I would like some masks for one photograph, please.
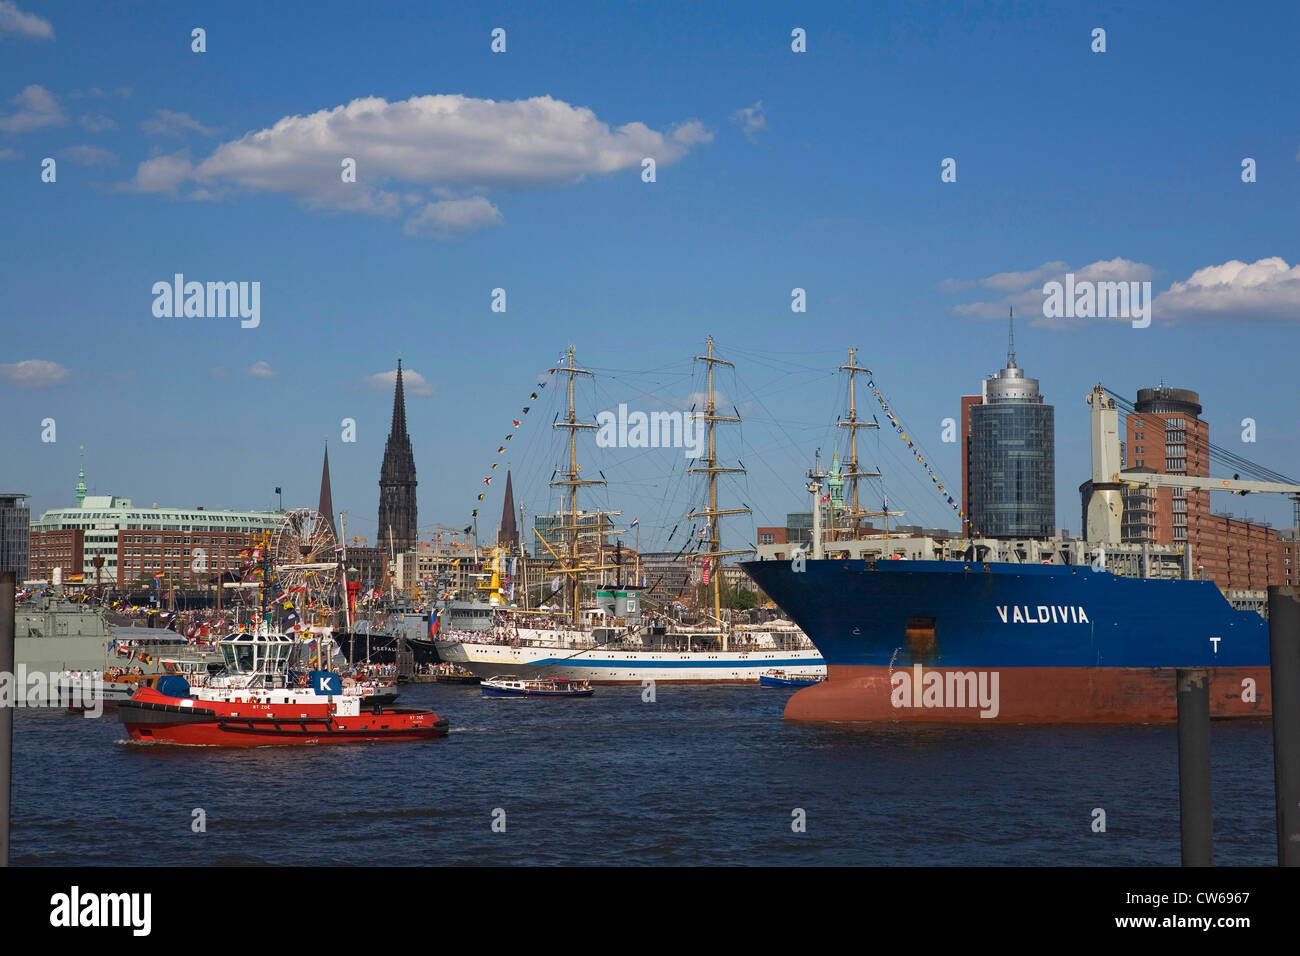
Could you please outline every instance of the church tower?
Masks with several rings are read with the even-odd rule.
[[[325,448],[318,511],[326,520],[330,529],[338,543],[343,544],[338,539],[338,533],[335,523],[332,500],[332,494],[329,471],[328,448]]]
[[[391,427],[385,450],[379,482],[380,488],[379,516],[376,545],[387,549],[391,529],[393,548],[398,553],[415,547],[418,534],[416,492],[417,481],[412,449],[407,429],[401,363],[399,356]]]
[[[520,551],[520,546],[511,479],[511,474],[508,468],[504,496],[502,517],[497,539],[498,546],[506,549],[512,553]]]

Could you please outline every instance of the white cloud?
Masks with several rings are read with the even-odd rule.
[[[1000,298],[957,305],[952,309],[956,314],[976,318],[1007,319],[1009,308],[1014,308],[1016,315],[1029,319],[1033,324],[1061,328],[1069,327],[1071,323],[1046,319],[1043,314],[1044,299],[1043,286],[1050,281],[1063,281],[1066,274],[1073,271],[1076,281],[1150,281],[1154,275],[1154,269],[1146,264],[1117,257],[1111,260],[1101,260],[1073,270],[1063,261],[1051,261],[1029,270],[998,273],[978,280],[946,280],[939,285],[943,291],[952,292],[978,287],[1002,294]]]
[[[0,374],[19,388],[36,389],[56,386],[65,383],[69,377],[69,370],[49,360],[30,359],[11,364],[0,364]]]
[[[141,123],[141,128],[147,135],[174,136],[182,136],[188,132],[195,132],[207,136],[215,135],[219,129],[205,126],[189,114],[159,108],[153,117]]]
[[[427,95],[394,102],[377,97],[360,98],[328,110],[282,118],[272,126],[219,145],[211,155],[195,163],[180,154],[148,160],[140,165],[133,189],[175,194],[184,181],[193,180],[211,199],[248,191],[292,194],[308,206],[395,216],[411,210],[407,232],[442,232],[500,224],[501,213],[480,195],[487,191],[570,185],[590,176],[640,168],[642,158],[653,157],[660,166],[680,160],[697,144],[710,142],[713,134],[693,120],[661,132],[635,121],[612,129],[589,110],[546,96],[508,102],[454,95]],[[357,183],[341,182],[341,163],[346,157],[357,161]]]
[[[267,362],[263,361],[257,361],[246,370],[246,374],[255,377],[267,378],[274,377],[277,373],[273,371]]]
[[[1249,264],[1236,260],[1196,270],[1186,281],[1175,282],[1157,297],[1152,308],[1153,315],[1164,322],[1193,321],[1200,320],[1239,322],[1294,321],[1300,318],[1300,265],[1290,266],[1281,257],[1269,257]]]
[[[1149,265],[1117,257],[1111,260],[1099,261],[1074,271],[1077,280],[1084,279],[1092,281],[1152,281],[1156,271]]]
[[[114,130],[118,128],[118,124],[110,118],[99,114],[84,114],[80,117],[79,121],[83,128],[92,133]]]
[[[61,126],[66,123],[66,119],[55,97],[46,89],[38,85],[30,85],[9,101],[19,107],[15,113],[5,116],[0,116],[0,131],[19,133],[51,126]]]
[[[0,148],[0,161],[4,161],[17,160],[22,158],[23,154],[11,148]]]
[[[158,156],[143,162],[138,166],[135,181],[126,188],[144,192],[161,192],[175,194],[178,188],[190,175],[192,168],[188,149],[175,153]]]
[[[54,30],[50,21],[34,14],[26,13],[19,9],[13,0],[0,0],[0,37],[9,34],[41,39],[54,39]]]
[[[745,136],[752,142],[756,141],[757,134],[768,127],[762,102],[760,99],[754,105],[740,109],[732,114],[731,118],[742,130]]]
[[[684,400],[669,400],[668,404],[676,406],[684,410],[694,409],[697,413],[703,414],[707,405],[708,397],[708,392],[699,391],[690,393]],[[729,408],[734,403],[720,390],[715,387],[714,394],[715,409]],[[723,414],[720,410],[717,414]]]
[[[404,393],[423,397],[433,395],[433,387],[418,373],[409,368],[403,368],[402,373]],[[391,395],[395,389],[397,370],[393,370],[377,373],[367,377],[363,380],[363,384],[370,389]]]
[[[75,164],[84,166],[107,165],[117,165],[118,157],[111,151],[85,145],[79,145],[62,149],[58,152],[59,156]]]
[[[1063,274],[1067,269],[1066,263],[1058,261],[1043,264],[1035,269],[1021,272],[1004,272],[987,277],[978,281],[981,286],[997,291],[1008,292],[1019,291],[1031,286],[1040,285],[1050,279]]]
[[[105,98],[111,96],[116,96],[122,98],[127,98],[131,96],[133,91],[131,87],[119,87],[111,91],[106,91],[97,87],[93,87],[87,90],[80,90],[74,91],[68,94],[68,99],[79,99],[88,97],[93,98]]]
[[[439,236],[502,224],[502,215],[496,206],[480,195],[469,199],[457,200],[444,200],[427,204],[423,210],[406,221],[404,230],[408,235],[427,234]]]

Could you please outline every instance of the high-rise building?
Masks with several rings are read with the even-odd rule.
[[[28,576],[30,512],[25,502],[27,495],[19,493],[0,493],[0,572],[13,572],[18,583]]]
[[[1296,579],[1291,569],[1290,542],[1281,541],[1277,532],[1265,525],[1235,518],[1228,514],[1212,514],[1210,492],[1173,488],[1127,489],[1122,492],[1124,509],[1121,530],[1123,541],[1190,545],[1193,569],[1197,577],[1213,580],[1222,588],[1262,589],[1270,585],[1289,585]],[[1125,470],[1202,477],[1210,477],[1209,423],[1200,419],[1202,409],[1197,391],[1160,385],[1139,390],[1133,412],[1126,417]]]
[[[418,535],[416,490],[417,484],[413,453],[407,429],[401,363],[400,356],[398,362],[392,420],[381,469],[377,541],[378,546],[387,547],[391,533],[392,548],[396,553],[416,547]]]
[[[532,554],[536,558],[552,557],[552,549],[567,561],[574,533],[574,519],[570,512],[561,512],[534,516],[535,539]],[[580,556],[596,556],[601,549],[611,546],[611,536],[615,529],[613,519],[608,513],[579,510],[576,521]]]
[[[967,532],[994,538],[1051,538],[1055,531],[1054,408],[1044,403],[1036,379],[1026,377],[1015,361],[1014,335],[1011,331],[1006,367],[983,382],[981,396],[963,396],[963,500]]]

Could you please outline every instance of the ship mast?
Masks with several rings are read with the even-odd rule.
[[[880,472],[861,472],[859,462],[857,448],[857,431],[862,428],[879,428],[875,421],[859,422],[856,413],[855,375],[859,372],[871,374],[870,370],[855,365],[855,350],[850,347],[848,365],[840,366],[839,370],[849,372],[849,410],[848,419],[837,422],[838,427],[847,427],[850,431],[850,457],[848,464],[849,472],[841,477],[850,478],[852,501],[852,510],[842,516],[848,520],[848,525],[851,530],[850,539],[857,537],[861,517],[878,517],[880,513],[861,510],[859,502],[859,478],[881,478]],[[838,539],[837,531],[832,529],[832,535]]]
[[[579,478],[580,471],[576,456],[576,430],[581,429],[596,429],[596,424],[579,422],[576,417],[574,380],[578,374],[593,375],[589,370],[574,368],[574,349],[571,344],[568,349],[568,366],[558,369],[569,376],[568,387],[568,414],[566,420],[553,423],[553,427],[569,429],[569,444],[570,460],[568,473],[564,473],[564,480],[549,482],[550,487],[562,486],[569,487],[571,531],[569,567],[561,571],[571,576],[571,605],[572,625],[577,628],[580,621],[580,591],[578,501],[578,486],[605,484],[599,480],[584,480]],[[598,521],[603,521],[603,516],[597,515]]]
[[[719,558],[726,556],[752,553],[752,549],[736,550],[722,550],[718,518],[725,515],[750,514],[750,508],[719,509],[717,497],[717,475],[724,473],[744,473],[745,469],[718,467],[715,440],[715,422],[739,423],[741,418],[716,415],[713,381],[715,364],[733,367],[732,363],[713,357],[713,339],[709,336],[707,356],[694,356],[694,360],[707,363],[707,398],[704,418],[708,429],[708,454],[705,467],[688,469],[688,473],[708,474],[709,498],[709,509],[691,513],[687,517],[691,519],[703,517],[707,519],[710,530],[710,550],[698,556],[711,562],[714,618],[721,625]],[[725,628],[722,632],[722,650],[728,649]]]

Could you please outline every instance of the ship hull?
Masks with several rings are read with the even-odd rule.
[[[310,706],[241,705],[237,712],[220,705],[207,706],[178,698],[141,699],[137,697],[119,704],[119,716],[132,741],[178,745],[236,747],[392,741],[409,742],[446,736],[448,721],[429,712],[395,709],[350,716],[331,715]]]
[[[1177,720],[1174,668],[998,668],[997,694],[986,693],[981,703],[977,672],[972,695],[970,670],[954,668],[922,668],[921,693],[906,700],[899,674],[908,676],[909,690],[917,685],[914,670],[874,666],[831,665],[827,682],[799,690],[788,700],[784,715],[787,720],[809,722],[1051,723],[1163,723]],[[1211,718],[1267,717],[1271,712],[1270,674],[1267,667],[1209,668]],[[963,688],[967,693],[956,693],[949,689]],[[984,683],[992,691],[991,680]]]
[[[816,680],[773,676],[764,673],[760,678],[760,682],[761,686],[774,688],[801,688],[815,685],[821,682]]]
[[[777,667],[813,673],[823,670],[823,658],[816,650],[785,650],[693,652],[614,650],[593,649],[587,650],[465,642],[439,643],[439,652],[444,661],[460,664],[479,676],[535,677],[544,674],[608,685],[638,685],[647,680],[665,684],[692,683],[759,683],[762,674]]]
[[[786,718],[804,721],[1039,723],[1158,723],[1176,719],[1175,668],[1207,668],[1211,675],[1211,707],[1213,717],[1268,717],[1271,713],[1267,624],[1257,613],[1236,611],[1211,582],[1123,578],[1087,567],[919,561],[808,560],[800,571],[789,561],[745,562],[745,570],[819,648],[828,664],[828,681],[796,692],[787,703]]]
[[[482,696],[492,698],[522,698],[527,697],[550,698],[570,698],[591,697],[594,693],[593,689],[573,690],[528,690],[498,687],[484,683],[481,688]]]

